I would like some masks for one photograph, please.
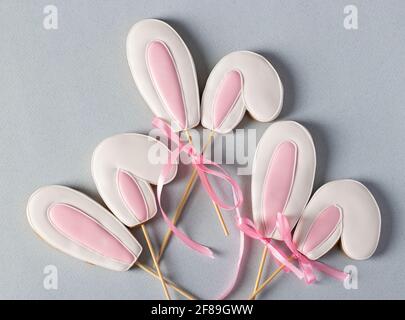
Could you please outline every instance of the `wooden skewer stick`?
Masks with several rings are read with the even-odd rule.
[[[252,293],[252,294],[249,298],[249,300],[254,300],[257,295],[264,290],[266,286],[282,271],[285,266],[284,264],[281,264],[263,283],[258,287],[256,291]],[[290,261],[294,259],[294,256],[292,255],[287,259]]]
[[[212,203],[217,214],[219,220],[223,229],[225,236],[229,236],[229,232],[226,225],[222,214],[218,205],[213,201],[212,202]],[[188,131],[189,130],[185,130],[186,135],[190,144],[192,144],[192,139]],[[213,138],[214,133],[215,132],[211,131],[209,140],[212,140],[211,135]]]
[[[252,294],[252,300],[253,300],[257,297],[254,294],[258,289],[262,275],[266,259],[268,250],[266,246],[264,246],[264,247],[257,275],[255,285]]]
[[[217,204],[216,203],[212,201],[213,205],[219,220],[222,227],[223,231],[225,235],[225,236],[229,236],[229,230],[228,230],[222,214]]]
[[[167,285],[168,285],[177,292],[184,296],[185,297],[190,300],[196,300],[196,298],[187,292],[183,289],[179,288],[175,283],[170,280],[166,279],[168,278],[163,278]],[[151,268],[139,262],[136,262],[135,265],[141,269],[154,277],[158,279],[160,279],[159,275]]]
[[[198,174],[196,169],[194,169],[184,191],[181,199],[176,209],[172,222],[175,226],[183,211],[185,205],[191,193],[191,191],[197,178]],[[159,262],[167,246],[171,236],[172,232],[170,228],[165,235],[161,245],[158,257]],[[214,136],[214,131],[211,132],[205,145],[203,146],[202,153],[204,153],[207,148],[213,140]],[[220,224],[223,226],[225,235],[229,235],[229,233],[224,222]],[[220,213],[219,208],[217,213],[217,215],[219,211],[219,216],[222,217]],[[191,137],[188,135],[189,140],[191,141]],[[216,207],[216,204],[213,205]]]
[[[167,300],[171,300],[171,298],[167,288],[166,283],[162,275],[160,270],[159,265],[156,259],[152,244],[149,237],[148,233],[143,223],[141,226],[141,227],[144,234],[145,238],[146,241],[155,267],[160,280]]]

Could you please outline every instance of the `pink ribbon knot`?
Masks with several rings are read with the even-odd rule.
[[[297,245],[293,242],[292,235],[290,231],[290,227],[287,218],[283,214],[279,213],[277,215],[276,226],[281,236],[281,237],[285,244],[291,252],[295,260],[297,260],[300,267],[303,272],[303,274],[306,284],[310,284],[316,281],[316,277],[313,270],[314,269],[311,261],[298,251]]]
[[[258,240],[266,246],[272,256],[280,263],[284,265],[286,269],[293,272],[300,279],[304,278],[304,274],[302,270],[294,265],[281,249],[276,245],[272,239],[266,237],[255,227],[254,222],[247,218],[240,218],[237,222],[238,227],[244,234],[253,239]]]

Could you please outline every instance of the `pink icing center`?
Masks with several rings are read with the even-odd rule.
[[[118,186],[121,196],[124,202],[131,211],[139,221],[141,223],[147,220],[148,216],[148,209],[144,197],[137,181],[129,174],[123,170],[119,170],[117,178]]]
[[[109,232],[103,228],[100,224],[78,209],[66,204],[58,203],[49,208],[49,218],[54,227],[68,238],[73,241],[89,249],[98,253],[103,256],[110,258],[125,264],[132,264],[134,260],[133,254],[116,238]]]
[[[237,101],[240,96],[242,87],[242,78],[240,72],[236,70],[233,70],[226,73],[218,88],[214,102],[213,106],[214,116],[214,128],[218,128],[223,122],[225,118],[233,108]]]
[[[294,180],[297,157],[297,148],[296,144],[290,141],[286,141],[279,144],[274,152],[266,175],[264,188],[263,191],[263,220],[266,234],[270,233],[274,230],[276,222],[277,213],[283,213],[287,204],[293,184]]]
[[[150,41],[146,51],[148,69],[155,88],[165,106],[181,127],[182,129],[186,128],[186,116],[181,84],[174,60],[167,46],[161,41]]]
[[[310,252],[329,238],[329,237],[334,231],[341,218],[341,212],[339,208],[335,206],[329,206],[320,213],[315,220],[311,226],[309,231],[305,242],[303,248],[303,253],[306,254]]]

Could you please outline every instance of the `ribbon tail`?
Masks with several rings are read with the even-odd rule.
[[[318,270],[328,275],[329,276],[334,278],[340,281],[345,281],[349,275],[349,274],[346,273],[342,271],[336,269],[320,262],[316,261],[311,261],[311,264]]]
[[[193,240],[175,226],[168,217],[163,210],[160,204],[159,202],[159,204],[163,218],[170,229],[175,235],[177,237],[187,246],[193,250],[211,258],[214,258],[214,255],[211,249]]]
[[[306,259],[306,258],[301,255],[298,257],[299,263],[304,274],[304,278],[306,283],[309,284],[311,284],[315,282],[316,281],[316,277],[314,273],[314,265],[311,263],[313,262]]]
[[[193,250],[211,258],[214,258],[214,255],[211,249],[193,240],[175,226],[169,218],[163,208],[161,202],[161,198],[163,187],[167,177],[171,170],[172,166],[172,159],[168,159],[170,160],[163,168],[158,180],[157,189],[157,198],[161,213],[164,220],[168,226],[175,236],[179,238],[184,244]]]
[[[242,265],[244,257],[245,251],[245,234],[241,231],[238,233],[240,234],[239,249],[239,254],[235,272],[231,281],[226,289],[219,296],[216,300],[225,300],[234,289],[238,281],[240,274],[242,270]],[[236,216],[239,223],[242,219],[241,214],[239,208],[236,208]]]

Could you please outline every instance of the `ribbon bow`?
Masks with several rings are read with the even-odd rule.
[[[296,245],[292,239],[292,235],[290,231],[291,230],[287,219],[283,214],[279,213],[277,215],[276,226],[280,234],[282,239],[288,248],[291,252],[293,256],[298,262],[301,269],[306,283],[309,284],[313,283],[317,279],[313,271],[313,267],[310,260],[300,253]]]
[[[286,271],[291,271],[300,279],[304,279],[307,284],[310,284],[317,280],[314,271],[316,269],[336,279],[344,281],[349,275],[317,261],[312,261],[298,251],[297,245],[293,242],[289,224],[287,219],[283,214],[279,213],[277,215],[276,226],[281,236],[282,240],[291,252],[294,259],[298,261],[299,268],[289,261],[290,260],[281,249],[271,242],[271,239],[266,237],[257,229],[252,221],[246,218],[242,218],[237,224],[240,230],[248,236],[261,242],[267,247],[269,251],[278,262],[285,266]]]
[[[168,177],[181,152],[185,152],[190,158],[192,164],[197,171],[198,175],[205,190],[213,201],[220,207],[226,210],[232,210],[241,206],[243,202],[243,195],[241,190],[236,181],[218,164],[205,158],[204,156],[198,153],[192,145],[181,141],[179,137],[166,122],[158,118],[153,118],[152,125],[157,128],[167,137],[169,141],[174,142],[177,146],[173,151],[169,153],[169,160],[163,167],[158,179],[157,190],[157,199],[163,218],[173,233],[189,247],[194,250],[206,256],[213,258],[213,252],[207,247],[193,240],[175,226],[170,220],[162,207],[161,200],[161,196],[164,184]],[[218,197],[209,180],[208,175],[221,179],[228,183],[231,187],[234,201],[234,205],[228,205]],[[214,167],[211,170],[208,166]]]
[[[347,273],[340,271],[320,262],[311,260],[304,255],[298,251],[297,245],[293,242],[292,238],[291,229],[288,222],[287,218],[282,214],[278,212],[277,217],[276,225],[284,242],[289,249],[292,253],[295,259],[297,260],[304,275],[304,278],[307,284],[310,284],[316,281],[316,277],[314,273],[314,269],[316,269],[338,280],[343,281],[349,276]]]
[[[293,263],[288,260],[290,260],[280,248],[273,243],[271,239],[266,237],[255,227],[254,222],[247,218],[240,218],[237,222],[238,227],[244,234],[253,239],[258,240],[264,244],[272,255],[277,261],[285,266],[287,270],[291,271],[300,279],[304,278],[304,273],[301,269],[296,267]]]

